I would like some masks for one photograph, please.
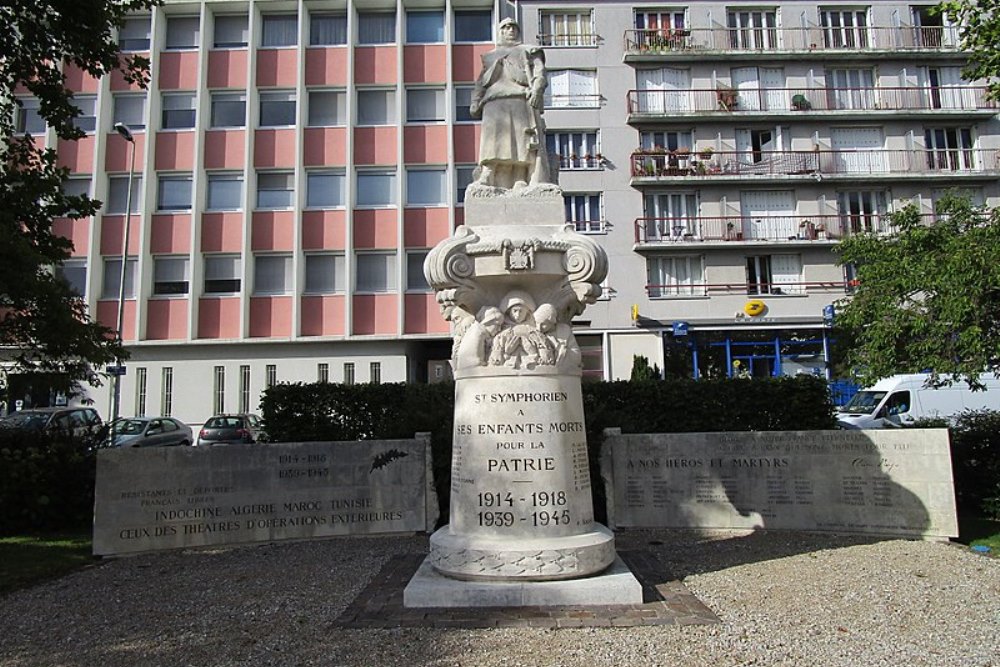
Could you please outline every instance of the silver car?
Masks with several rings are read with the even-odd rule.
[[[111,424],[111,433],[108,439],[108,445],[115,447],[187,446],[193,443],[193,432],[189,426],[173,418],[167,417],[137,417],[120,419]]]

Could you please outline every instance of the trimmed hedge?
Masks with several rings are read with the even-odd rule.
[[[1000,521],[1000,412],[992,411],[963,412],[951,428],[951,452],[958,508],[960,513],[982,516]]]

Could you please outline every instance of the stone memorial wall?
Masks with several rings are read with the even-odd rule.
[[[364,534],[403,533],[432,530],[437,519],[437,502],[432,483],[430,437],[422,433],[412,440],[293,443],[243,446],[185,447],[103,450],[98,455],[95,497],[94,554],[107,555],[166,549]]]
[[[957,536],[957,521],[948,436],[945,429],[909,429],[890,431],[837,431],[623,435],[617,430],[608,430],[602,453],[602,474],[607,486],[609,525],[619,528],[669,527],[673,528],[786,529],[943,538]]]

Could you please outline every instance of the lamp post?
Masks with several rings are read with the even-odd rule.
[[[113,128],[124,140],[131,144],[131,157],[129,175],[127,186],[126,206],[121,254],[121,263],[117,318],[117,335],[119,343],[123,344],[124,309],[127,261],[127,256],[130,237],[130,228],[132,187],[134,175],[136,150],[134,138],[128,126],[123,123],[116,123]],[[120,388],[122,372],[122,358],[116,359],[115,373],[113,381],[113,394],[111,410],[111,422],[116,421],[119,415],[120,399]]]

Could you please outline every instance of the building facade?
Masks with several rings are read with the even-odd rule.
[[[123,50],[150,54],[152,81],[145,92],[114,76],[95,81],[67,68],[88,137],[66,144],[39,125],[28,98],[20,122],[52,147],[73,173],[66,187],[106,202],[95,218],[56,223],[76,248],[63,270],[101,322],[116,328],[125,222],[129,222],[122,335],[131,355],[122,384],[121,414],[168,414],[196,424],[216,412],[256,411],[261,390],[277,382],[435,381],[447,377],[451,338],[421,271],[424,256],[463,221],[463,196],[476,162],[480,127],[467,108],[481,55],[492,49],[497,19],[514,14],[521,22],[524,40],[545,46],[549,81],[546,102],[547,141],[566,197],[567,220],[605,246],[611,266],[604,297],[574,325],[589,377],[628,378],[634,354],[642,354],[674,376],[826,374],[830,306],[851,290],[852,276],[834,262],[837,240],[862,231],[888,232],[886,214],[912,202],[932,221],[936,199],[955,186],[988,205],[999,204],[996,110],[981,86],[962,81],[956,30],[928,11],[931,5],[881,1],[849,5],[800,2],[601,3],[456,1],[168,0],[150,15],[133,17],[118,37]],[[99,411],[110,413],[107,387],[91,392]],[[130,127],[134,145],[113,130],[116,122]]]

